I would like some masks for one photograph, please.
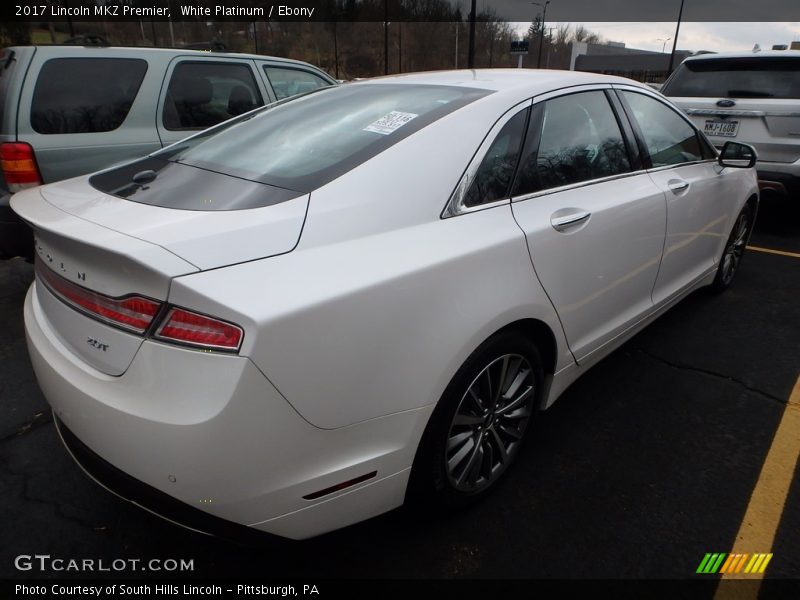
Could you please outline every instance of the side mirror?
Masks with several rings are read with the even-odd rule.
[[[756,150],[750,145],[738,142],[729,141],[724,144],[719,156],[718,161],[721,167],[744,168],[751,168],[756,164],[757,156]]]

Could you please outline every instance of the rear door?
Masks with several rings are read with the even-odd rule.
[[[191,56],[177,56],[170,62],[158,104],[158,132],[162,145],[166,146],[195,133],[265,104],[268,94],[260,77],[256,74],[254,61],[248,59],[216,57]]]
[[[543,97],[535,104],[513,192],[512,203],[514,217],[525,233],[535,271],[558,312],[571,350],[579,362],[637,322],[652,308],[651,291],[656,279],[664,241],[666,214],[664,194],[640,167],[637,148],[629,143],[629,125],[620,118],[606,90],[599,88],[565,94],[561,92]]]
[[[159,148],[160,144],[153,123],[153,107],[160,85],[161,73],[151,65],[147,55],[133,57],[130,52],[117,49],[70,49],[54,48],[38,48],[20,97],[18,135],[19,141],[29,142],[33,148],[43,180],[48,183],[99,170],[119,162],[147,154]]]

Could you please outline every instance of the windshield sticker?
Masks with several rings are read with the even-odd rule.
[[[372,132],[384,135],[388,135],[400,128],[418,116],[417,114],[396,111],[392,111],[369,125],[362,130]]]

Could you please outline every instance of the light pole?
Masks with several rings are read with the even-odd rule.
[[[673,40],[673,45],[672,52],[670,58],[668,70],[667,75],[668,76],[672,73],[673,69],[678,37],[682,16],[684,5],[684,0],[681,1],[678,18],[676,28],[675,36]]]
[[[666,42],[671,40],[673,38],[669,37],[667,38],[659,38],[655,40],[658,41],[662,41],[662,53],[664,53],[665,49]]]
[[[544,33],[544,29],[546,20],[546,13],[547,7],[550,3],[550,0],[546,0],[544,4],[537,2],[531,2],[530,4],[539,6],[543,8],[542,21],[540,25],[540,35],[538,55],[537,62],[537,68],[541,68]]]

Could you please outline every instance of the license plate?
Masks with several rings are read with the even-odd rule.
[[[734,137],[738,134],[739,121],[717,120],[705,120],[704,133],[709,136]]]

